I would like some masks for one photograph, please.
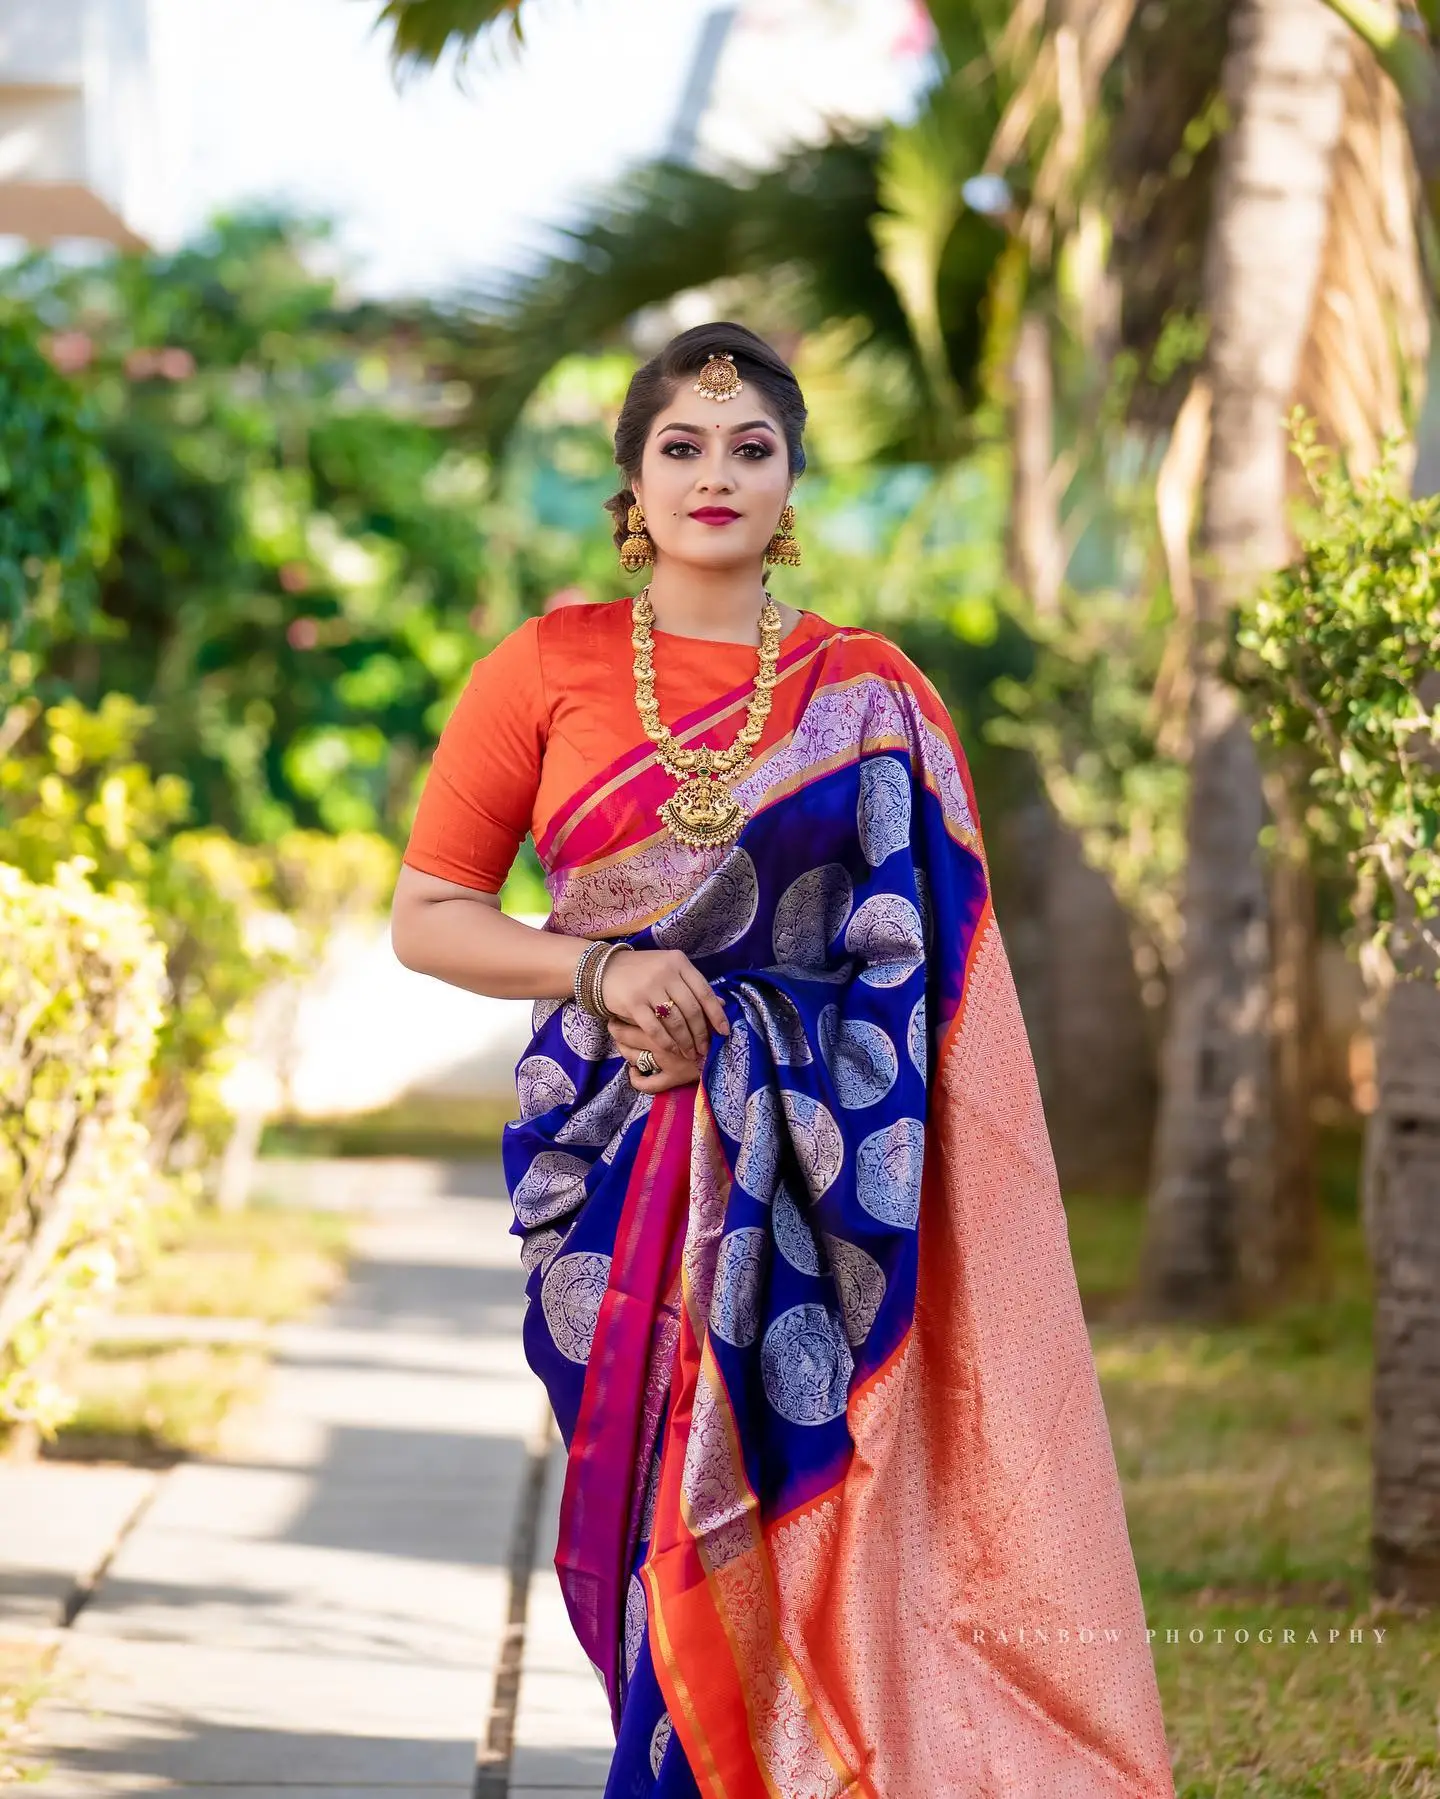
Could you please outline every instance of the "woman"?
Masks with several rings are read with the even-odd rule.
[[[683,333],[633,378],[614,442],[627,485],[610,503],[624,565],[654,569],[641,595],[530,618],[478,663],[436,750],[394,900],[393,941],[406,965],[486,994],[534,997],[534,1036],[516,1071],[521,1117],[504,1129],[503,1159],[527,1281],[526,1357],[546,1384],[568,1452],[556,1565],[574,1626],[609,1695],[618,1742],[606,1798],[812,1799],[1003,1795],[1048,1799],[1174,1794],[1135,1570],[1027,1040],[993,909],[968,767],[947,711],[929,680],[885,637],[771,600],[763,565],[798,561],[789,494],[803,466],[804,401],[785,363],[742,326],[720,322]],[[533,830],[553,906],[540,931],[499,914],[497,894],[526,830]]]

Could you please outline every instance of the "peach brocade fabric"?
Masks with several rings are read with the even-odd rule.
[[[1169,1799],[1173,1785],[1111,1439],[1080,1309],[1064,1217],[1030,1052],[1006,952],[988,907],[974,950],[965,1008],[937,1072],[938,1157],[926,1159],[915,1330],[900,1361],[854,1408],[855,1463],[842,1495],[776,1528],[770,1539],[780,1590],[799,1602],[781,1627],[837,1742],[867,1766],[868,1790],[891,1799],[933,1794],[1060,1799]]]

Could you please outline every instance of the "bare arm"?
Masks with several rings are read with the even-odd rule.
[[[589,940],[547,932],[501,913],[500,896],[454,883],[407,866],[401,867],[392,904],[391,937],[396,956],[405,967],[485,996],[524,999],[572,997],[575,968]]]
[[[392,903],[391,938],[395,954],[405,967],[487,997],[571,999],[576,966],[591,938],[567,936],[530,926],[501,913],[499,896],[430,875],[403,864]],[[648,950],[611,958],[604,971],[602,998],[624,1022],[612,1033],[630,1061],[646,1046],[670,1069],[673,1055],[690,1061],[703,1056],[713,1029],[726,1036],[730,1029],[722,1003],[688,957],[678,950]],[[664,1025],[654,1010],[655,1002],[669,1002]]]

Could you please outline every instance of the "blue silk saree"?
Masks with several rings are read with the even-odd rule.
[[[697,1084],[640,1095],[605,1026],[566,1001],[537,1001],[502,1156],[528,1283],[524,1351],[547,1389],[568,1454],[556,1567],[574,1628],[608,1695],[617,1743],[605,1799],[927,1799],[934,1795],[1054,1799],[1174,1795],[1133,1557],[1027,1037],[994,913],[969,772],[949,714],[928,679],[883,636],[835,626],[783,650],[772,712],[751,764],[731,785],[750,815],[733,845],[691,851],[654,826],[673,785],[643,736],[559,811],[537,843],[553,903],[546,929],[685,951],[722,999],[732,1032],[713,1038]],[[748,683],[671,725],[681,743],[727,745],[750,693]]]

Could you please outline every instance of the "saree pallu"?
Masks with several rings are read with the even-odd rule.
[[[574,1628],[606,1690],[618,1741],[605,1799],[805,1799],[1009,1796],[1013,1799],[1161,1799],[1174,1791],[1133,1557],[1027,1037],[993,908],[969,771],[947,710],[926,678],[883,637],[837,628],[782,653],[771,724],[736,791],[750,816],[733,845],[693,852],[654,828],[655,810],[675,787],[644,743],[599,773],[542,832],[554,931],[684,950],[720,996],[732,1031],[713,1035],[697,1084],[640,1095],[606,1028],[568,1001],[538,1001],[502,1154],[528,1281],[524,1349],[547,1388],[568,1453],[556,1566]],[[682,743],[729,742],[749,684],[671,726]]]

